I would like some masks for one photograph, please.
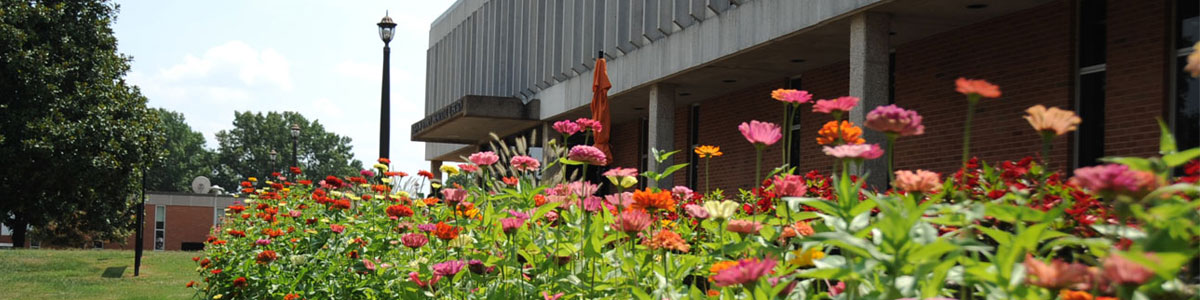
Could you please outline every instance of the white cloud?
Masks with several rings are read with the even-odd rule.
[[[160,72],[163,79],[171,81],[191,80],[231,75],[237,78],[244,84],[248,86],[257,86],[261,84],[271,85],[285,91],[289,91],[293,88],[287,59],[271,48],[266,48],[260,51],[243,42],[234,40],[207,50],[202,56],[198,57],[190,54],[184,57],[184,61]]]

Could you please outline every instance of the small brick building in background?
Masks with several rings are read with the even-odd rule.
[[[201,250],[204,242],[213,226],[219,224],[228,206],[242,202],[231,196],[223,196],[203,194],[160,192],[146,192],[144,239],[143,247],[147,250]],[[79,245],[46,245],[32,239],[27,239],[27,243],[22,247],[55,248],[95,248],[129,250],[134,249],[136,244],[135,236],[131,234],[125,241],[81,241]],[[0,228],[0,245],[13,247],[10,228]]]

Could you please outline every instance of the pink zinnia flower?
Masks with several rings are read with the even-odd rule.
[[[633,203],[632,192],[624,192],[622,193],[618,193],[607,195],[605,197],[605,201],[609,204],[613,206],[623,207],[627,207]]]
[[[552,128],[561,134],[570,136],[582,130],[579,124],[576,123],[569,120],[564,120],[556,122],[552,125]]]
[[[435,230],[436,229],[436,225],[427,223],[428,224],[423,224],[417,225],[418,230],[420,230],[424,232],[431,232]]]
[[[908,192],[919,192],[929,194],[935,194],[941,191],[942,182],[939,178],[939,174],[934,172],[923,170],[910,171],[906,170],[895,171],[895,179],[893,185],[897,190],[902,190]]]
[[[590,182],[576,181],[568,184],[567,187],[570,193],[579,197],[580,198],[585,198],[595,194],[599,188],[599,185]]]
[[[518,155],[513,157],[510,161],[510,165],[517,171],[536,171],[540,167],[540,163],[538,160],[531,157],[522,155]]]
[[[768,146],[772,145],[782,138],[779,126],[773,123],[765,122],[760,122],[756,120],[753,120],[748,123],[742,123],[737,127],[746,140],[757,146]]]
[[[362,263],[364,264],[364,267],[368,270],[372,271],[376,270],[376,266],[374,262],[368,259],[362,259]]]
[[[480,166],[486,166],[491,165],[497,162],[500,158],[492,151],[484,151],[480,152],[474,153],[469,156],[469,160],[473,163]]]
[[[463,172],[472,173],[479,171],[479,167],[477,165],[471,164],[460,164],[459,163],[458,168],[462,170]]]
[[[1095,192],[1106,192],[1128,194],[1136,195],[1147,192],[1156,188],[1158,184],[1156,176],[1152,173],[1145,171],[1132,170],[1128,166],[1119,164],[1106,164],[1097,166],[1079,168],[1074,171],[1075,176],[1071,180],[1071,182]]]
[[[507,234],[511,234],[524,225],[525,220],[520,218],[501,218],[500,221],[502,228],[503,232]]]
[[[575,121],[576,125],[577,123],[581,128],[581,130],[590,130],[597,133],[602,131],[602,124],[598,121],[588,118],[580,118]]]
[[[687,200],[693,197],[694,192],[689,188],[685,186],[676,186],[672,188],[672,194],[676,197],[680,199]]]
[[[583,199],[580,203],[583,209],[588,212],[595,212],[600,210],[602,206],[603,201],[601,197],[590,195]]]
[[[727,226],[727,230],[733,232],[741,234],[756,234],[762,229],[763,225],[759,222],[747,220],[738,220],[730,220]]]
[[[332,231],[339,234],[343,232],[345,230],[345,226],[340,225],[336,224],[330,224],[330,227],[331,231]]]
[[[903,136],[923,135],[924,129],[921,116],[916,111],[903,109],[895,105],[878,106],[867,115],[865,125],[869,128],[882,132],[898,134]]]
[[[433,271],[436,276],[453,276],[459,272],[465,264],[462,260],[452,260],[436,264],[432,266]]]
[[[826,113],[831,113],[835,111],[848,112],[857,105],[859,98],[850,96],[844,96],[829,100],[817,100],[813,107],[813,112]]]
[[[269,245],[271,242],[270,240],[266,239],[259,239],[255,241],[256,245],[263,246]]]
[[[802,176],[789,174],[787,175],[777,176],[772,180],[775,194],[780,196],[795,197],[800,197],[804,196],[807,190],[807,185],[804,177]]]
[[[823,152],[827,155],[836,157],[842,159],[875,159],[883,155],[883,151],[878,144],[846,144],[833,147],[827,146],[823,147]]]
[[[442,193],[444,199],[447,204],[452,206],[464,200],[467,196],[467,191],[462,189],[447,188],[441,190],[441,195]]]
[[[1109,255],[1103,262],[1103,271],[1104,277],[1113,283],[1139,285],[1152,278],[1155,274],[1143,265],[1129,260],[1114,252]],[[1147,253],[1147,259],[1155,260],[1151,253]]]
[[[592,146],[584,145],[578,145],[571,148],[568,154],[568,159],[586,163],[592,165],[607,165],[607,160],[606,155],[600,150]]]
[[[428,241],[428,237],[422,234],[414,233],[410,233],[401,237],[401,241],[404,246],[414,249],[419,248],[426,244]]]
[[[375,173],[371,170],[361,170],[360,173],[362,176],[367,177],[374,177],[375,175]]]
[[[602,174],[603,176],[610,177],[634,177],[638,176],[638,170],[634,168],[628,168],[616,167],[610,169]]]
[[[707,210],[703,207],[699,205],[693,204],[688,204],[684,206],[684,210],[692,217],[698,219],[707,219],[710,215]]]
[[[542,294],[544,300],[559,300],[563,295],[564,297],[564,293],[559,292],[561,293],[554,294],[552,295],[547,292],[543,291]]]
[[[789,103],[798,104],[807,103],[812,99],[812,95],[808,92],[803,90],[787,89],[777,89],[771,92],[771,96],[776,100]]]
[[[419,277],[419,272],[410,272],[409,275],[411,281],[412,281],[420,287],[423,288],[436,284],[443,276],[435,275],[427,282],[422,281]]]
[[[1024,263],[1026,271],[1026,282],[1035,285],[1053,290],[1064,289],[1080,283],[1084,283],[1089,282],[1090,272],[1087,266],[1079,263],[1067,263],[1059,259],[1054,259],[1051,264],[1047,264],[1027,253]]]
[[[650,215],[640,210],[631,210],[626,210],[620,213],[612,225],[615,230],[629,233],[633,233],[643,231],[650,225],[651,221]]]
[[[777,263],[775,260],[768,258],[766,259],[745,259],[739,260],[737,265],[720,271],[711,277],[714,283],[720,287],[749,283],[757,281],[761,277],[767,275],[773,270]]]
[[[291,210],[288,215],[294,218],[302,216],[302,212],[295,210]]]

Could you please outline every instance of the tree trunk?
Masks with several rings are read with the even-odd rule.
[[[13,235],[12,234],[13,249],[26,248],[27,224],[28,223],[21,219],[14,219],[12,223],[11,222]]]

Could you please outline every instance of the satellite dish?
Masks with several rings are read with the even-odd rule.
[[[198,176],[192,181],[191,185],[193,193],[203,194],[207,194],[210,190],[212,186],[208,178],[203,176]]]

